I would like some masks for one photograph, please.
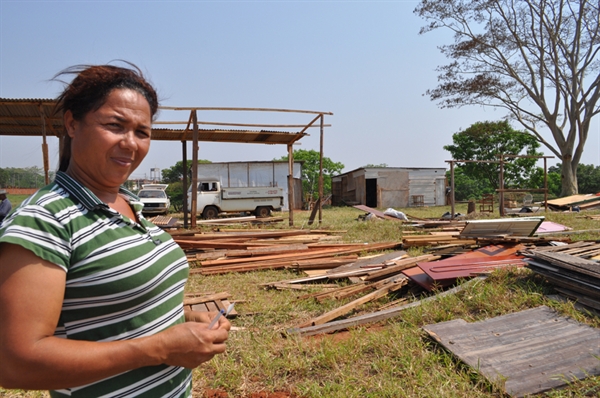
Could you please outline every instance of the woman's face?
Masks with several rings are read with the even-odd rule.
[[[106,101],[98,110],[87,113],[81,121],[74,120],[70,111],[65,112],[65,124],[68,133],[71,138],[71,158],[67,173],[75,178],[93,191],[96,189],[113,191],[126,181],[131,173],[137,168],[148,152],[150,144],[152,123],[150,107],[146,99],[136,91],[128,89],[114,89],[109,95]]]

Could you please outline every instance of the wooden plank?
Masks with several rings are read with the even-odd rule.
[[[386,262],[407,256],[406,251],[402,250],[398,251],[394,251],[394,252],[371,256],[366,256],[359,258],[356,262],[328,271],[330,273],[335,273],[347,271],[364,268],[364,266],[375,265],[373,264],[380,265]]]
[[[300,328],[322,324],[346,314],[352,311],[359,306],[370,301],[375,300],[384,296],[391,292],[401,289],[406,283],[405,279],[403,282],[395,283],[390,283],[373,292],[351,302],[326,313],[298,326]]]
[[[191,309],[194,311],[203,312],[207,312],[209,311],[205,303],[201,303],[197,304],[191,305]]]
[[[371,272],[364,277],[363,280],[368,281],[372,281],[384,278],[385,277],[399,273],[403,270],[414,266],[419,262],[433,261],[440,258],[439,256],[429,255],[417,256],[419,257],[408,258],[396,261],[395,261],[394,265],[387,267],[383,269]]]
[[[600,375],[600,344],[600,330],[576,322],[557,313],[546,306],[535,308],[478,322],[468,323],[461,319],[422,327],[446,348],[491,381],[504,386],[506,392],[512,396],[519,397],[539,393],[564,386],[568,381],[593,376]]]
[[[183,303],[183,305],[192,305],[202,303],[211,302],[209,301],[222,300],[227,298],[231,295],[227,292],[220,292],[222,293],[218,293],[214,294],[195,297],[184,298]]]
[[[304,244],[300,243],[293,243],[295,244],[283,245],[271,245],[264,247],[253,248],[249,248],[245,250],[228,250],[226,253],[226,257],[230,258],[237,257],[251,257],[259,255],[272,254],[280,254],[292,252],[297,252],[301,251],[308,250],[308,246]]]

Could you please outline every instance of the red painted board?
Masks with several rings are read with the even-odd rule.
[[[430,277],[419,267],[416,266],[402,271],[402,275],[403,274],[422,287],[427,290],[430,291],[448,286],[454,283],[456,279],[440,281],[435,281]]]
[[[514,266],[520,267],[526,265],[521,255],[515,253],[523,247],[522,245],[509,246],[497,245],[490,245],[471,252],[462,254],[446,259],[437,261],[418,263],[417,266],[423,270],[430,278],[437,282],[459,278],[463,278],[472,276],[477,273],[505,267]]]

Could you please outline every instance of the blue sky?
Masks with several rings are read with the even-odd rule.
[[[116,59],[125,59],[138,65],[158,89],[162,106],[280,108],[333,112],[324,122],[333,125],[325,129],[324,155],[344,164],[347,171],[369,164],[385,164],[395,167],[446,167],[451,155],[442,148],[451,142],[452,134],[478,121],[502,119],[503,111],[473,107],[452,110],[440,109],[423,94],[437,83],[436,66],[447,63],[436,47],[448,43],[452,37],[440,31],[420,36],[417,31],[425,22],[413,14],[417,1],[54,1],[0,0],[0,98],[53,98],[61,91],[61,85],[48,80],[62,69],[75,64],[101,64]],[[200,143],[199,158],[215,162],[269,160],[287,155],[286,146]],[[1,137],[0,142],[0,167],[42,166],[40,138]],[[313,116],[271,113],[199,112],[199,121],[298,124],[309,122]],[[153,142],[150,152],[133,177],[150,176],[150,169],[170,167],[181,158],[181,143]],[[600,165],[600,120],[594,120],[583,159],[584,164]],[[319,129],[312,129],[297,148],[319,150]],[[56,169],[58,149],[56,139],[50,139],[50,165]],[[187,120],[188,114],[162,112],[158,120]]]

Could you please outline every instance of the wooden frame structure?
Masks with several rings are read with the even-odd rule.
[[[288,154],[288,187],[289,203],[293,203],[293,144],[309,134],[305,132],[310,128],[320,128],[320,158],[319,197],[323,198],[323,148],[324,128],[331,126],[324,123],[324,115],[334,115],[330,112],[302,110],[267,108],[201,107],[178,107],[160,106],[160,110],[182,111],[188,113],[187,121],[154,121],[152,131],[152,140],[163,141],[180,141],[182,145],[182,157],[184,168],[187,163],[187,142],[192,141],[192,164],[197,164],[199,147],[198,142],[254,143],[255,144],[286,145]],[[0,98],[0,136],[43,136],[42,151],[46,184],[49,182],[49,171],[48,150],[46,138],[49,135],[59,138],[59,148],[62,148],[63,123],[62,115],[54,115],[54,109],[57,102],[53,99],[14,99]],[[314,115],[313,119],[306,124],[260,124],[202,121],[198,120],[199,111],[271,112],[277,112]],[[192,190],[191,227],[195,229],[196,221],[197,166],[192,171]],[[188,228],[187,195],[184,195],[184,227]],[[237,129],[229,129],[225,127],[287,129],[284,131]],[[319,223],[322,223],[322,214],[321,199],[318,203]],[[188,187],[187,172],[183,169],[183,186]],[[293,226],[293,209],[290,205],[289,218],[289,225]],[[159,128],[155,126],[169,126],[171,125],[186,126],[182,128]],[[200,125],[215,126],[207,129],[199,129]]]
[[[497,156],[501,159],[497,161],[488,160],[448,160],[445,162],[450,163],[451,181],[451,217],[453,220],[455,213],[455,197],[454,174],[454,163],[500,163],[499,180],[499,188],[495,191],[499,193],[500,202],[499,205],[500,216],[505,216],[504,205],[504,193],[509,192],[544,192],[545,210],[547,213],[548,209],[548,198],[547,165],[547,159],[555,158],[552,156],[540,156],[518,155],[511,155],[501,154]],[[504,189],[504,158],[527,158],[544,159],[544,188],[538,189]]]

